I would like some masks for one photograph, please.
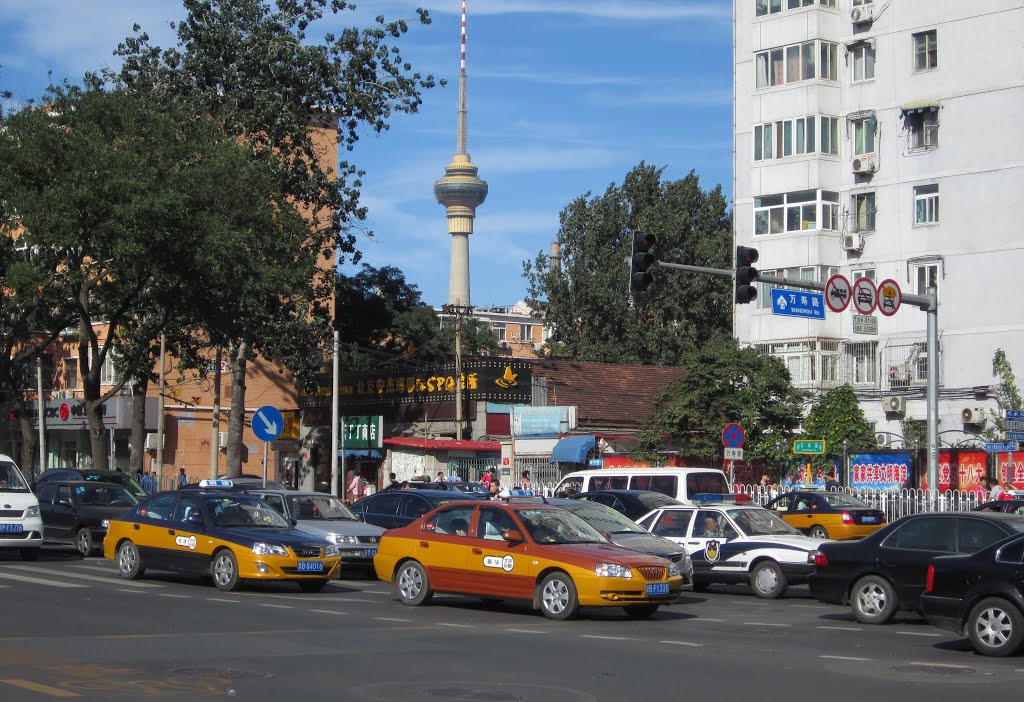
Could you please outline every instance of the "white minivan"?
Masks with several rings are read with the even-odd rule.
[[[0,454],[0,549],[19,549],[23,559],[33,561],[37,559],[43,542],[43,528],[38,501],[18,467],[10,457]]]
[[[694,495],[703,494],[726,495],[732,492],[724,472],[719,469],[684,467],[637,468],[632,467],[583,470],[570,473],[563,477],[554,490],[555,496],[561,496],[598,490],[646,490],[658,492],[669,496],[684,504],[693,504]]]

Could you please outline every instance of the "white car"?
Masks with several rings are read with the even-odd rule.
[[[722,503],[659,508],[639,519],[638,523],[653,534],[667,538],[683,545],[689,553],[694,567],[694,591],[704,591],[712,583],[732,583],[749,582],[757,596],[769,599],[779,598],[790,584],[804,583],[814,568],[814,554],[823,540],[805,536],[770,511],[757,506]]]
[[[37,559],[43,542],[43,525],[41,520],[39,503],[14,461],[10,457],[0,454],[0,549],[18,549],[23,559],[33,561]]]

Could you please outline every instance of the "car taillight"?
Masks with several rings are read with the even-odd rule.
[[[926,592],[932,592],[934,585],[934,575],[935,573],[933,564],[929,564],[927,572],[926,581]]]
[[[828,565],[828,561],[827,556],[820,550],[815,553],[814,558],[814,563],[816,568],[826,568]]]
[[[854,522],[852,515],[848,512],[845,511],[841,513],[841,517],[842,523],[847,524],[852,524]]]

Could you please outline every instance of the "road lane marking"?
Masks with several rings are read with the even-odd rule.
[[[503,630],[514,633],[533,634],[547,634],[547,631],[536,630],[522,629],[512,628],[508,628]]]
[[[475,628],[475,626],[471,625],[451,623],[440,623],[437,625],[442,626],[456,628]]]
[[[92,638],[98,639],[141,639],[164,638],[172,638],[181,636],[181,634],[173,633],[147,633],[143,634],[128,634],[106,635],[99,635]]]
[[[210,601],[224,603],[231,603],[233,604],[240,603],[240,600],[226,599],[220,598],[208,597],[206,601]]]
[[[326,610],[314,609],[309,611],[313,613],[318,613],[336,615],[348,615],[348,612],[343,612],[331,610]]]
[[[405,623],[411,622],[413,620],[401,618],[379,617],[373,618],[378,621],[400,622]]]
[[[778,623],[756,622],[744,622],[744,625],[755,626],[783,627],[790,627],[792,624],[784,623]]]
[[[361,591],[365,594],[372,594],[383,595],[392,594],[388,591],[378,591],[364,590],[366,591]]]
[[[896,631],[895,633],[901,635],[919,636],[928,637],[940,637],[945,635],[938,633],[922,632],[916,632]]]
[[[0,682],[17,687],[36,692],[56,697],[79,697],[79,694],[69,691],[35,682],[21,679],[5,679]]]
[[[721,619],[702,617],[698,617],[694,620],[698,621],[707,622],[723,622],[726,620]]]
[[[111,584],[115,583],[130,588],[161,588],[165,586],[159,584],[147,582],[126,582],[119,578],[104,577],[79,573],[65,572],[60,572],[58,576]],[[34,573],[50,574],[54,572],[48,569],[31,566],[19,565],[9,565],[7,568]]]
[[[140,590],[136,589],[118,588],[114,591],[123,593],[144,594],[148,594]]]
[[[683,641],[663,640],[658,643],[664,644],[684,646],[693,647],[702,647],[703,644],[691,642]]]
[[[851,631],[863,631],[863,627],[855,627],[833,626],[820,625],[815,628],[828,630]]]
[[[866,662],[872,660],[868,658],[847,656],[829,655],[820,655],[819,658],[826,659],[841,660],[861,662]]]
[[[165,597],[174,598],[189,598],[192,596],[187,595],[168,593],[155,593],[156,595]]]
[[[832,607],[827,605],[814,605],[796,604],[792,604],[791,607],[800,608],[826,609],[832,609]]]
[[[26,576],[17,575],[9,573],[0,572],[0,578],[3,578],[28,583],[53,587],[66,588],[87,588],[91,586],[75,583],[67,583]]]
[[[972,666],[953,664],[949,664],[930,662],[913,661],[908,663],[908,665],[932,667],[938,667],[954,669],[964,669],[971,670]]]
[[[584,634],[579,636],[581,638],[622,641],[623,640],[630,640],[629,637],[614,636],[594,635],[588,635]]]
[[[290,605],[284,605],[265,603],[261,603],[259,606],[271,608],[290,609],[294,607]]]

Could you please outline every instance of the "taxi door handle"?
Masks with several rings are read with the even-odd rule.
[[[482,555],[482,550],[478,548],[473,548],[471,552],[475,555]]]
[[[135,530],[139,530],[140,528],[139,524],[135,523],[137,524],[133,524],[133,529]]]
[[[171,535],[175,535],[175,531],[172,529],[168,529],[168,534]]]
[[[419,545],[423,548],[429,548],[429,542],[423,541],[421,541]]]

